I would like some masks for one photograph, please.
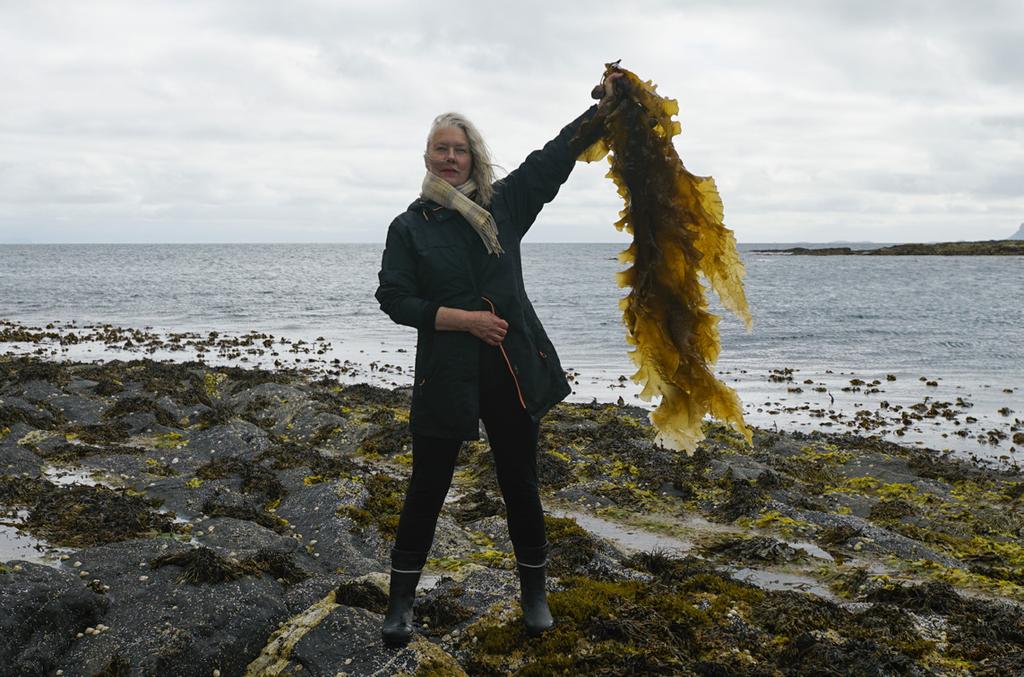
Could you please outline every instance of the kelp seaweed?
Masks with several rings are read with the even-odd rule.
[[[700,275],[706,279],[725,307],[742,318],[749,330],[752,320],[742,285],[743,270],[732,231],[723,225],[723,206],[712,177],[697,177],[686,170],[671,141],[680,132],[677,101],[657,95],[656,86],[613,64],[608,63],[605,78],[615,71],[624,75],[615,82],[618,98],[613,108],[580,131],[580,138],[595,138],[595,125],[603,125],[602,136],[578,157],[588,163],[608,155],[611,167],[609,173],[625,203],[615,228],[631,233],[634,241],[619,257],[619,261],[633,266],[617,274],[619,285],[632,289],[620,302],[629,343],[636,347],[630,354],[638,369],[632,379],[644,386],[640,396],[646,401],[659,394],[662,400],[651,416],[660,444],[692,453],[703,436],[700,424],[707,413],[734,426],[751,442],[752,436],[743,419],[741,402],[735,392],[715,377],[711,368],[720,353],[718,317],[709,312]]]

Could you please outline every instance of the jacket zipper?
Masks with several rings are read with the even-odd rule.
[[[525,409],[527,408],[525,402],[517,377],[505,350],[502,344],[499,342],[498,346],[501,353],[512,377],[521,406]],[[492,314],[496,315],[494,303],[487,297],[481,296],[490,306]]]

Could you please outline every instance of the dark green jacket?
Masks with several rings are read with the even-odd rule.
[[[520,396],[520,400],[534,420],[539,420],[549,409],[571,392],[558,358],[525,292],[521,263],[520,242],[544,205],[552,200],[574,167],[576,154],[569,146],[580,124],[594,115],[594,106],[539,150],[532,152],[518,168],[496,183],[490,210],[496,222],[504,255],[488,255],[479,236],[459,213],[420,198],[390,224],[376,294],[382,310],[397,323],[417,328],[418,334],[410,425],[413,433],[435,437],[466,440],[479,438],[479,352],[483,343],[467,331],[437,331],[434,327],[436,312],[442,306],[467,310],[492,310],[510,324],[502,347]],[[578,141],[572,148],[581,149]]]

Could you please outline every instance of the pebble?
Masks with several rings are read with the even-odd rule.
[[[77,561],[73,563],[73,567],[77,568],[82,566],[82,562],[81,561]]]
[[[212,677],[220,677],[221,675],[221,673],[219,669],[214,669],[212,673]]]
[[[139,576],[139,582],[144,582],[148,580],[150,578],[149,577],[145,575],[143,575]]]

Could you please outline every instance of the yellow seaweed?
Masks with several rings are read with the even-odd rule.
[[[692,453],[702,438],[702,420],[708,414],[737,428],[750,443],[753,436],[744,421],[739,396],[711,372],[721,350],[717,316],[709,312],[701,277],[705,278],[726,308],[741,318],[749,331],[752,322],[743,287],[744,268],[738,254],[734,233],[723,224],[723,206],[712,177],[697,177],[686,170],[671,141],[680,131],[677,101],[657,95],[655,85],[609,63],[605,76],[614,71],[623,73],[616,86],[621,95],[616,106],[593,124],[603,124],[602,136],[579,155],[580,160],[590,162],[608,156],[610,166],[609,175],[625,203],[615,227],[633,234],[633,243],[618,256],[621,263],[633,265],[618,274],[618,285],[632,289],[620,302],[629,343],[635,347],[629,354],[638,368],[632,379],[643,386],[640,397],[649,402],[657,394],[662,400],[650,416],[662,445]],[[595,138],[592,127],[579,134]]]

